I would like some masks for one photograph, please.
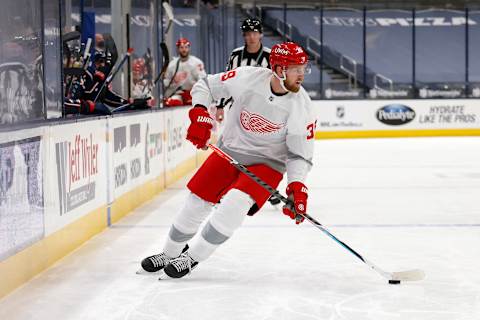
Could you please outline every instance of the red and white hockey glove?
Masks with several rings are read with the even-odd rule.
[[[197,104],[196,106],[189,111],[189,116],[191,123],[187,131],[187,135],[186,139],[192,142],[196,147],[200,149],[204,147],[210,138],[211,134],[211,130],[213,126],[214,120],[210,116],[206,108]]]
[[[306,213],[308,194],[308,190],[306,186],[300,182],[296,181],[290,183],[287,187],[286,192],[289,200],[291,200],[291,203],[283,206],[283,213],[291,218],[296,220],[296,224],[299,224],[304,221],[304,217],[303,217],[297,213],[305,214]]]

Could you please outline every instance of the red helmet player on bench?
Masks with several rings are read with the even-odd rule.
[[[195,82],[206,76],[203,62],[198,58],[190,54],[190,50],[191,44],[189,40],[185,38],[180,38],[176,43],[177,51],[179,55],[169,63],[163,82],[164,82],[164,106],[171,106],[192,105],[192,100],[190,91]]]

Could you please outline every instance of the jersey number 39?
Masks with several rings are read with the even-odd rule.
[[[235,76],[236,75],[236,71],[234,70],[232,70],[227,72],[222,75],[221,80],[224,81]]]

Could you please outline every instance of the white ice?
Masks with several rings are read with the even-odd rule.
[[[0,319],[133,319],[137,320],[164,319],[355,319],[409,319],[480,319],[480,138],[414,138],[408,139],[338,140],[316,142],[315,165],[309,179],[309,213],[328,227],[331,232],[379,266],[389,271],[419,268],[426,272],[426,280],[392,286],[339,245],[307,223],[297,226],[279,211],[268,205],[254,217],[248,218],[236,234],[188,276],[180,280],[157,281],[158,275],[135,275],[142,257],[159,252],[173,217],[180,208],[186,193],[183,180],[115,225],[92,239],[58,263],[0,301]]]

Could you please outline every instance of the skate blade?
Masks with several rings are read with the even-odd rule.
[[[136,271],[136,274],[140,275],[144,274],[148,274],[147,273],[145,270],[141,269],[140,269]]]
[[[169,276],[162,270],[160,274],[158,279],[159,281],[164,280],[170,280],[175,278],[172,278]]]
[[[139,269],[139,270],[135,272],[138,275],[158,275],[159,271],[155,272],[150,272],[146,271],[142,268]]]

